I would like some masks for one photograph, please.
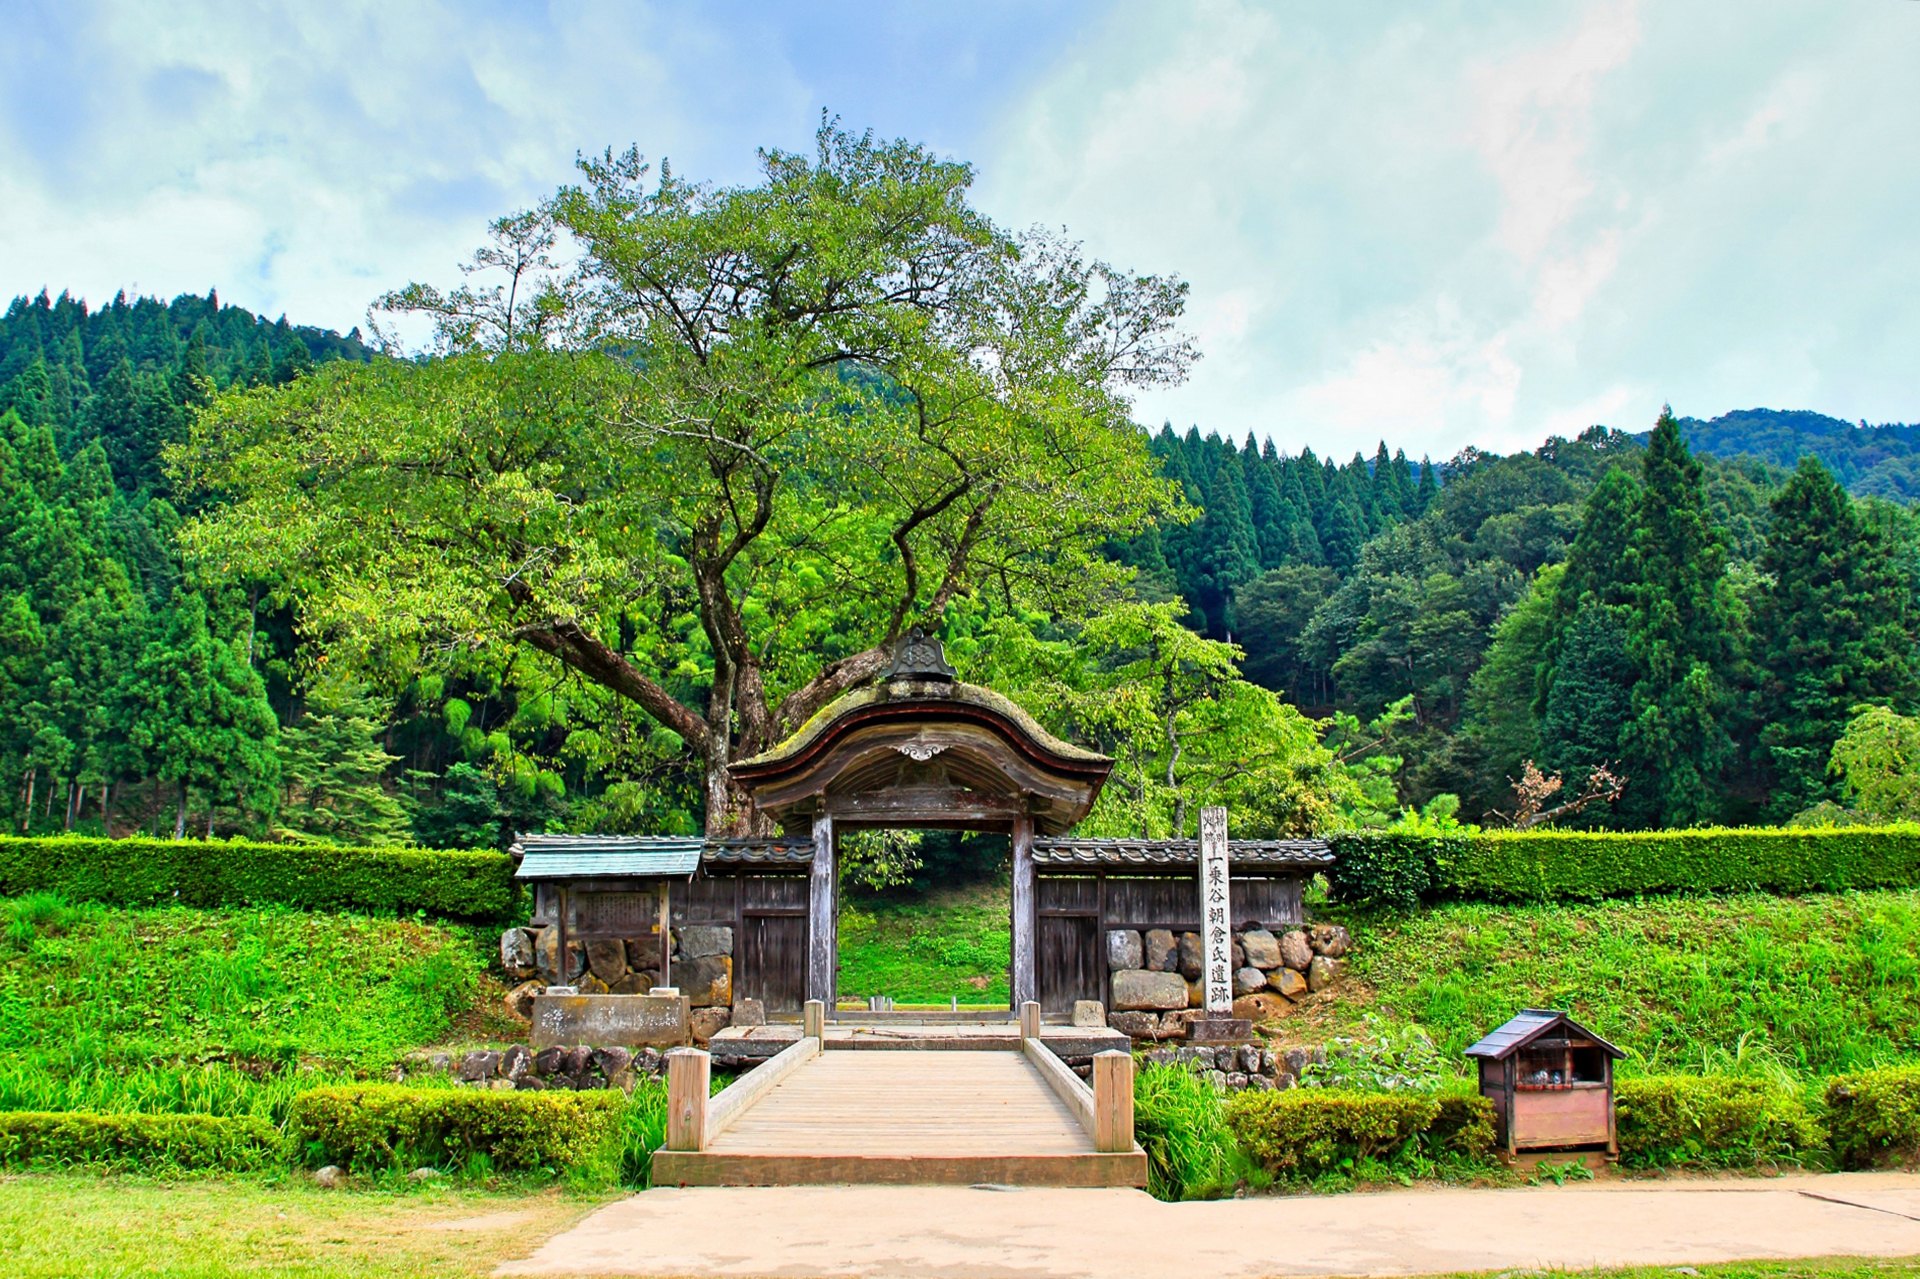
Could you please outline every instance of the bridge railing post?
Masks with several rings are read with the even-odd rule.
[[[820,1000],[807,1000],[803,1005],[803,1037],[811,1037],[821,1039],[824,1048],[825,1004]]]
[[[1105,1153],[1128,1153],[1134,1145],[1134,1060],[1130,1053],[1109,1049],[1093,1056],[1094,1128],[1093,1138],[1096,1150]]]
[[[666,1148],[670,1151],[699,1152],[706,1148],[711,1059],[708,1051],[692,1048],[675,1048],[666,1053],[668,1093]]]
[[[1041,1014],[1040,1005],[1034,1001],[1026,1001],[1020,1005],[1019,1016],[1020,1035],[1023,1041],[1027,1039],[1038,1039],[1041,1035]]]

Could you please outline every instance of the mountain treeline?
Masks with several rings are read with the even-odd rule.
[[[1505,458],[1469,448],[1439,464],[1381,446],[1343,462],[1164,428],[1143,441],[1152,465],[1192,512],[1104,544],[1106,557],[1135,571],[1130,593],[1149,610],[1165,605],[1208,641],[1238,644],[1245,676],[1335,729],[1288,745],[1284,768],[1363,769],[1389,791],[1341,811],[1381,815],[1396,802],[1499,820],[1530,762],[1577,795],[1602,768],[1625,788],[1572,821],[1637,827],[1782,820],[1847,798],[1826,765],[1857,706],[1914,710],[1919,533],[1898,474],[1914,427],[1855,428],[1815,415],[1756,410],[1703,422],[1666,416],[1649,435],[1597,427]],[[45,294],[15,300],[0,320],[0,771],[0,811],[10,828],[257,834],[364,842],[487,844],[526,827],[692,830],[702,823],[701,773],[678,734],[649,723],[621,698],[506,646],[457,645],[378,671],[394,654],[327,666],[332,632],[308,630],[287,580],[189,562],[174,543],[181,524],[227,500],[216,488],[177,493],[166,451],[187,441],[194,417],[226,395],[287,391],[332,361],[379,362],[358,337],[267,319],[207,297],[117,299],[102,309]],[[1195,730],[1153,726],[1192,713],[1169,671],[1218,700],[1232,679],[1155,632],[1150,610],[1110,634],[1033,615],[1015,627],[1047,643],[1100,650],[1114,680],[1139,665],[1168,688],[1135,728],[1230,789],[1231,760],[1207,754],[1205,739],[1286,721],[1250,702]],[[710,676],[683,599],[667,593],[656,622],[631,614],[610,632],[621,645],[684,644],[673,696],[696,704]],[[957,654],[1022,610],[957,598],[944,626]],[[1302,813],[1313,807],[1263,776],[1266,808]],[[1082,671],[1077,696],[1112,719],[1105,685]]]
[[[1680,417],[1679,423],[1690,448],[1724,458],[1747,456],[1790,469],[1808,453],[1816,457],[1855,496],[1875,496],[1906,503],[1920,497],[1920,425],[1853,423],[1805,410],[1786,411],[1759,408],[1732,412],[1707,421]]]
[[[1638,437],[1600,427],[1504,458],[1469,449],[1438,467],[1379,451],[1343,465],[1162,429],[1153,448],[1205,515],[1190,526],[1141,537],[1120,552],[1187,603],[1190,623],[1240,644],[1249,676],[1317,712],[1402,710],[1394,744],[1402,800],[1420,806],[1445,793],[1463,799],[1463,815],[1499,821],[1529,760],[1576,795],[1600,767],[1626,782],[1617,802],[1592,806],[1577,821],[1633,828],[1784,819],[1845,797],[1827,762],[1855,706],[1913,709],[1917,530],[1907,508],[1876,497],[1856,498],[1810,453],[1790,472],[1748,456],[1727,462],[1689,452],[1679,421],[1665,414],[1652,433]]]
[[[288,385],[326,361],[371,359],[359,336],[265,319],[209,295],[115,300],[97,311],[64,292],[14,300],[0,319],[0,779],[0,811],[11,831],[75,829],[207,834],[240,832],[380,842],[411,837],[408,809],[426,839],[446,843],[492,842],[504,809],[492,778],[469,762],[501,713],[482,697],[449,729],[444,700],[425,711],[379,702],[352,685],[320,679],[289,611],[274,602],[274,583],[195,578],[174,546],[174,534],[195,503],[174,494],[163,452],[186,438],[190,417],[225,390]]]

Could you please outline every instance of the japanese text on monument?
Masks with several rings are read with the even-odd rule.
[[[1204,983],[1205,1008],[1209,1017],[1231,1015],[1232,995],[1230,908],[1230,884],[1226,809],[1221,807],[1207,807],[1200,811],[1200,882],[1205,960]]]

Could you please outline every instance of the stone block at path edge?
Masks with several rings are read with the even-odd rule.
[[[729,1008],[732,1002],[732,961],[730,956],[704,956],[683,961],[672,968],[673,982],[688,999],[692,1008],[712,1007]]]
[[[1185,1008],[1189,1000],[1188,982],[1177,972],[1160,972],[1140,970],[1122,970],[1112,974],[1112,1007],[1119,1011],[1160,1011]]]
[[[1160,1037],[1160,1018],[1153,1013],[1136,1011],[1120,1011],[1109,1014],[1108,1026],[1134,1039],[1152,1040]]]
[[[1111,930],[1106,935],[1108,966],[1109,970],[1139,969],[1145,967],[1143,945],[1140,933],[1134,930]]]
[[[1157,972],[1177,972],[1178,962],[1177,942],[1173,933],[1165,929],[1153,929],[1145,934],[1145,951],[1146,969]]]
[[[674,931],[681,957],[690,960],[708,957],[731,956],[733,952],[733,930],[730,926],[708,925],[685,925]]]
[[[690,1033],[697,1043],[705,1044],[716,1033],[729,1025],[731,1017],[730,1009],[724,1007],[704,1007],[694,1009],[690,1016]]]

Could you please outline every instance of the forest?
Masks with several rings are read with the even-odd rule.
[[[1178,330],[1185,285],[1086,260],[1070,242],[1003,231],[967,205],[968,168],[824,128],[817,157],[769,153],[760,185],[715,191],[609,153],[537,209],[501,219],[460,289],[414,284],[378,300],[376,312],[431,322],[428,352],[272,320],[206,297],[15,300],[0,320],[0,807],[12,829],[486,847],[523,830],[748,830],[724,765],[767,746],[875,671],[910,624],[939,632],[957,666],[1117,760],[1093,833],[1189,832],[1199,803],[1228,803],[1245,833],[1463,821],[1499,825],[1574,799],[1561,824],[1645,828],[1881,816],[1844,760],[1911,740],[1920,557],[1908,428],[1765,410],[1597,427],[1523,453],[1412,460],[1384,443],[1343,463],[1259,441],[1132,424],[1129,391],[1178,382],[1196,353]]]

